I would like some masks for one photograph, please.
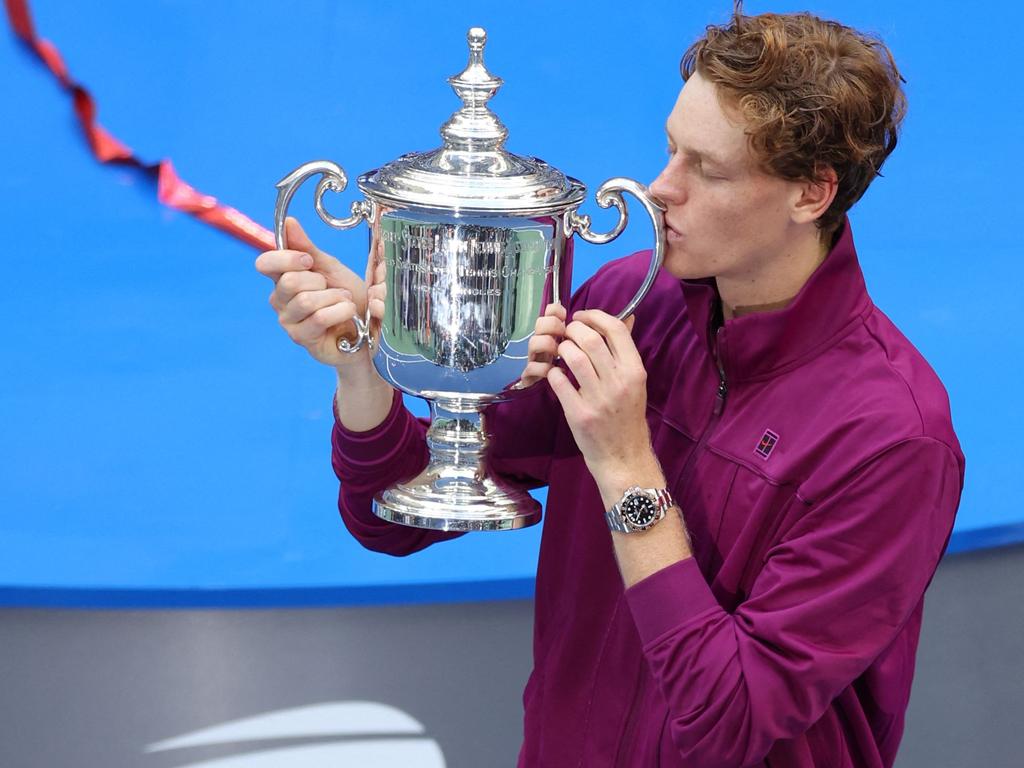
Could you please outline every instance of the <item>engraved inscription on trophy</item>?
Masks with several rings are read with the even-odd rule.
[[[421,355],[431,362],[463,373],[487,365],[500,357],[517,333],[521,334],[522,301],[532,302],[534,282],[546,280],[553,270],[546,238],[533,230],[471,224],[427,222],[403,219],[392,215],[385,218],[380,234],[388,276],[387,282],[396,295],[388,304],[398,315],[389,326],[395,330],[388,342],[396,351]]]

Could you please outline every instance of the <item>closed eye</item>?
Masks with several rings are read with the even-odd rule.
[[[687,154],[688,158],[693,157],[688,162],[698,173],[703,178],[711,180],[727,180],[727,177],[709,173],[704,170],[701,157],[697,155],[692,156]],[[677,148],[670,144],[666,146],[666,154],[670,157],[674,157],[677,153]]]

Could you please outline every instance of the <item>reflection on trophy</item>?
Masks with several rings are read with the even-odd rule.
[[[405,331],[390,342],[397,350],[404,346],[413,352],[437,338],[433,359],[437,364],[462,371],[469,371],[491,363],[504,352],[511,335],[517,333],[511,311],[516,304],[521,246],[512,229],[498,226],[490,227],[468,224],[445,224],[407,222],[405,229],[396,226],[396,218],[387,219],[381,235],[385,248],[388,279],[384,286],[393,285],[406,299],[400,308],[401,314],[394,326]],[[454,317],[458,318],[459,336],[447,333]],[[534,247],[545,248],[543,242],[536,242]],[[393,256],[390,245],[395,245]]]
[[[341,192],[348,184],[344,171],[329,160],[306,163],[279,182],[274,222],[278,248],[285,248],[284,223],[293,193],[310,176],[319,175],[314,204],[323,221],[343,230],[367,221],[371,229],[371,259],[384,262],[385,313],[379,329],[371,334],[370,316],[354,319],[359,337],[353,342],[339,338],[339,350],[352,353],[368,345],[379,374],[397,389],[429,400],[432,418],[427,438],[431,461],[419,475],[387,489],[376,497],[373,511],[383,519],[412,526],[456,531],[513,529],[532,524],[540,518],[540,506],[528,493],[491,474],[487,468],[488,436],[483,410],[490,404],[533,395],[538,387],[518,386],[536,321],[552,301],[567,302],[571,289],[571,239],[574,232],[591,243],[608,243],[624,230],[628,217],[622,191],[633,193],[649,214],[655,230],[655,245],[646,279],[618,318],[625,319],[646,295],[662,262],[665,245],[661,206],[638,181],[620,178],[609,180],[596,193],[599,206],[617,208],[620,217],[612,232],[592,233],[589,217],[576,212],[587,191],[583,185],[540,160],[511,154],[503,148],[508,131],[486,104],[502,84],[483,64],[484,30],[475,27],[468,32],[470,55],[466,70],[448,80],[463,104],[442,127],[443,146],[433,151],[407,154],[357,179],[365,199],[353,203],[349,218],[334,218],[322,205],[325,191]]]

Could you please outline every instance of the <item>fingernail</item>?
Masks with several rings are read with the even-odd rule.
[[[300,258],[300,262],[303,267],[307,268],[312,267],[313,263],[312,257],[308,254],[303,254]]]

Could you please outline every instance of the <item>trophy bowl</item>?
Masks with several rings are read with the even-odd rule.
[[[426,438],[431,458],[422,472],[379,493],[374,500],[374,514],[389,521],[417,527],[452,531],[507,530],[528,526],[540,520],[540,505],[528,493],[488,471],[489,438],[484,411],[490,404],[535,394],[540,384],[524,387],[520,383],[536,321],[551,302],[567,303],[571,291],[573,234],[598,245],[612,241],[625,229],[629,218],[623,192],[633,194],[648,213],[656,236],[649,270],[633,299],[617,316],[626,319],[649,291],[665,255],[664,208],[641,183],[626,178],[609,179],[596,193],[599,206],[617,208],[620,219],[609,233],[592,233],[589,217],[577,212],[587,193],[583,184],[536,158],[516,156],[503,149],[508,131],[487,105],[503,82],[485,69],[482,56],[487,34],[480,27],[468,30],[470,57],[465,70],[447,80],[464,104],[442,127],[443,146],[430,152],[410,153],[357,178],[364,199],[352,204],[350,217],[337,219],[324,208],[323,194],[345,190],[348,178],[340,166],[327,160],[303,164],[279,182],[275,218],[276,247],[285,249],[284,225],[288,207],[297,188],[310,177],[320,175],[314,198],[316,211],[329,225],[342,230],[367,222],[370,233],[369,275],[384,273],[385,311],[378,328],[371,329],[370,315],[354,318],[358,338],[337,340],[340,351],[352,354],[369,345],[376,370],[392,387],[430,402],[431,422]]]

